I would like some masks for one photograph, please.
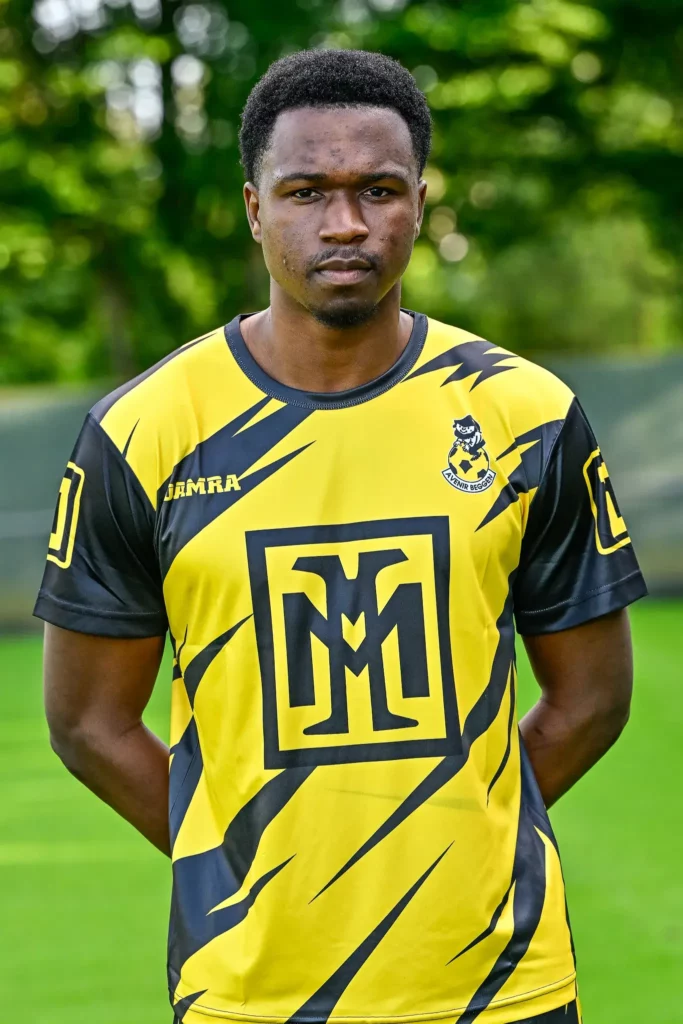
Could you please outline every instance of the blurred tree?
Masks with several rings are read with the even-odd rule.
[[[680,12],[670,0],[463,0],[459,3],[434,0],[302,0],[292,5],[265,0],[0,0],[0,382],[77,379],[134,373],[192,336],[266,301],[267,278],[243,216],[237,134],[240,111],[255,80],[277,56],[308,46],[358,46],[390,53],[406,64],[428,96],[436,123],[428,217],[406,280],[406,301],[523,352],[546,348],[661,348],[681,343],[681,269],[683,262],[683,30]]]

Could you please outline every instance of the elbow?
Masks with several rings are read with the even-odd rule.
[[[604,706],[600,708],[596,716],[599,722],[607,747],[611,746],[619,739],[629,720],[631,708],[631,697],[630,693],[613,700]]]
[[[49,731],[50,746],[67,770],[78,777],[81,773],[83,764],[87,759],[93,748],[93,739],[80,722],[64,720],[60,715],[48,714],[47,718]]]
[[[587,743],[605,752],[619,739],[629,720],[631,703],[630,691],[621,693],[603,694],[594,692],[570,708],[565,708],[565,729],[568,734],[572,734],[580,744]]]
[[[51,749],[68,770],[73,771],[77,760],[77,750],[78,744],[75,739],[73,730],[65,729],[60,726],[49,723],[49,738]]]

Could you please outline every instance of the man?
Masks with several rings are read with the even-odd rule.
[[[316,51],[277,61],[254,89],[244,111],[241,135],[247,217],[271,275],[270,307],[192,341],[96,405],[85,424],[62,485],[37,614],[46,620],[46,702],[53,746],[68,768],[174,860],[168,980],[176,1020],[325,1021],[454,1020],[460,1023],[577,1022],[575,967],[558,853],[546,811],[613,744],[628,716],[632,669],[626,605],[646,592],[597,444],[573,395],[553,376],[488,342],[400,307],[400,285],[423,215],[431,121],[425,100],[404,68],[377,53]],[[154,683],[168,629],[175,652],[169,795],[167,748],[140,721]],[[516,730],[513,615],[544,695]]]

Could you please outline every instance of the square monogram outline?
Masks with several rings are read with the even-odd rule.
[[[276,528],[246,532],[245,536],[263,697],[264,762],[266,769],[380,761],[409,758],[441,757],[462,754],[462,741],[453,671],[450,631],[450,537],[448,516],[433,516],[370,521],[347,524]],[[277,714],[273,627],[266,556],[267,548],[395,538],[414,535],[431,537],[432,546],[443,704],[446,736],[432,739],[406,739],[375,743],[349,744],[284,750],[280,748]]]

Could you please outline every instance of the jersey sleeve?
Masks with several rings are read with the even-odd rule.
[[[154,546],[154,509],[137,478],[121,453],[91,413],[86,420],[61,484],[48,550],[46,568],[34,612],[36,616],[66,629],[103,636],[134,638],[164,635],[167,625],[160,574]]]
[[[571,628],[621,608],[646,595],[647,591],[624,520],[621,515],[607,469],[590,426],[578,401],[573,399],[530,507],[514,589],[515,616],[518,630],[522,635],[542,634]]]

